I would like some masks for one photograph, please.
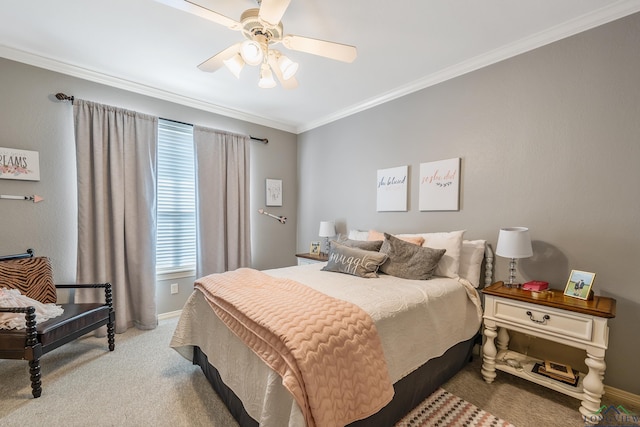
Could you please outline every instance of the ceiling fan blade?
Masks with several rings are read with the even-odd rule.
[[[212,11],[188,0],[154,0],[156,1],[179,10],[181,10],[206,19],[234,30],[241,30],[242,28],[240,23],[219,13]]]
[[[259,11],[259,18],[268,23],[274,26],[279,24],[283,16],[291,1],[292,0],[262,0]]]
[[[198,65],[198,67],[201,71],[210,72],[214,72],[224,65],[223,61],[230,58],[239,52],[242,43],[241,42],[234,44]]]
[[[273,72],[276,76],[284,89],[294,89],[298,87],[298,83],[294,76],[288,79],[284,79],[275,55],[269,54],[268,62]]]
[[[282,40],[282,44],[289,49],[308,53],[348,63],[353,62],[357,56],[357,51],[356,47],[348,45],[332,42],[293,35],[285,35]]]

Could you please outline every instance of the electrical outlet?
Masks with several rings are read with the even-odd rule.
[[[177,294],[179,290],[179,286],[178,283],[174,283],[172,284],[171,285],[171,294]]]

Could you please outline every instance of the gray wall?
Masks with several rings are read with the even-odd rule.
[[[45,198],[38,204],[22,201],[0,200],[0,254],[22,253],[28,247],[34,248],[37,254],[46,255],[52,259],[55,279],[59,282],[75,282],[77,230],[76,167],[72,107],[70,103],[57,101],[53,95],[62,92],[75,97],[156,115],[160,117],[228,131],[268,138],[270,144],[253,143],[251,147],[251,194],[253,267],[260,269],[271,268],[295,264],[295,246],[297,193],[296,174],[296,135],[206,112],[7,60],[0,60],[0,147],[39,151],[41,180],[37,182],[0,179],[0,194],[30,195],[37,194]],[[184,278],[158,282],[158,313],[180,310],[192,288],[193,278]],[[265,178],[279,178],[283,180],[283,207],[268,208],[270,212],[289,217],[285,225],[256,212],[265,203]],[[181,283],[178,295],[170,295],[169,283]]]
[[[0,63],[0,146],[40,151],[41,182],[0,180],[0,194],[39,194],[46,199],[40,203],[0,200],[0,254],[17,253],[30,246],[52,258],[57,282],[75,279],[76,231],[75,162],[71,105],[53,100],[52,94],[61,91],[76,97],[230,131],[268,137],[269,145],[252,145],[252,228],[254,267],[261,269],[294,264],[294,252],[307,252],[311,240],[319,240],[317,233],[320,220],[337,220],[339,231],[355,228],[407,232],[467,229],[466,238],[485,238],[494,244],[500,227],[518,225],[531,227],[535,256],[520,263],[521,279],[542,279],[562,288],[572,268],[596,272],[595,293],[618,299],[618,316],[612,322],[605,383],[639,395],[640,381],[629,373],[639,349],[640,293],[631,271],[640,254],[640,192],[635,188],[640,180],[637,164],[640,159],[640,55],[640,15],[635,15],[441,84],[306,133],[296,135],[232,119],[2,59]],[[460,212],[418,212],[417,191],[419,163],[461,156],[462,160],[461,207]],[[375,181],[377,169],[410,164],[409,212],[378,214],[375,210]],[[290,218],[285,226],[256,212],[264,203],[264,178],[283,178],[285,206],[268,210]],[[168,282],[158,284],[159,312],[179,310],[188,292],[169,297]],[[508,260],[497,258],[497,278],[505,278]]]
[[[335,220],[341,233],[353,228],[400,232],[467,230],[465,237],[487,239],[495,246],[499,227],[528,226],[533,240],[534,256],[519,263],[520,280],[539,279],[549,281],[555,288],[564,288],[571,269],[596,272],[595,293],[617,299],[617,317],[610,322],[610,346],[607,354],[605,384],[640,395],[640,379],[634,366],[640,349],[640,288],[632,273],[640,254],[640,125],[640,13],[426,89],[298,136],[299,215],[297,249],[305,252],[311,240],[316,240],[320,220]],[[418,183],[419,163],[456,157],[462,157],[461,208],[456,212],[419,212],[418,207]],[[400,213],[376,213],[376,170],[403,165],[410,165],[409,211]],[[508,259],[497,258],[497,279],[508,277]]]

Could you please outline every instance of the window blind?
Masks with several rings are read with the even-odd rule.
[[[158,125],[157,193],[157,247],[156,266],[157,273],[165,273],[194,270],[196,263],[196,232],[194,158],[193,126],[159,118]]]

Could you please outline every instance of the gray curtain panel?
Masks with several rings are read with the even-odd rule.
[[[157,327],[156,292],[156,166],[157,118],[131,111],[81,100],[74,100],[74,109],[78,189],[78,243],[77,280],[82,283],[109,282],[113,285],[116,316],[116,332],[120,333],[133,326],[142,329],[151,329]],[[91,290],[75,295],[78,301],[93,301],[99,294]]]
[[[249,197],[249,137],[226,133],[198,126],[194,126],[194,135],[196,166],[197,246],[197,277],[251,266],[251,255]]]

